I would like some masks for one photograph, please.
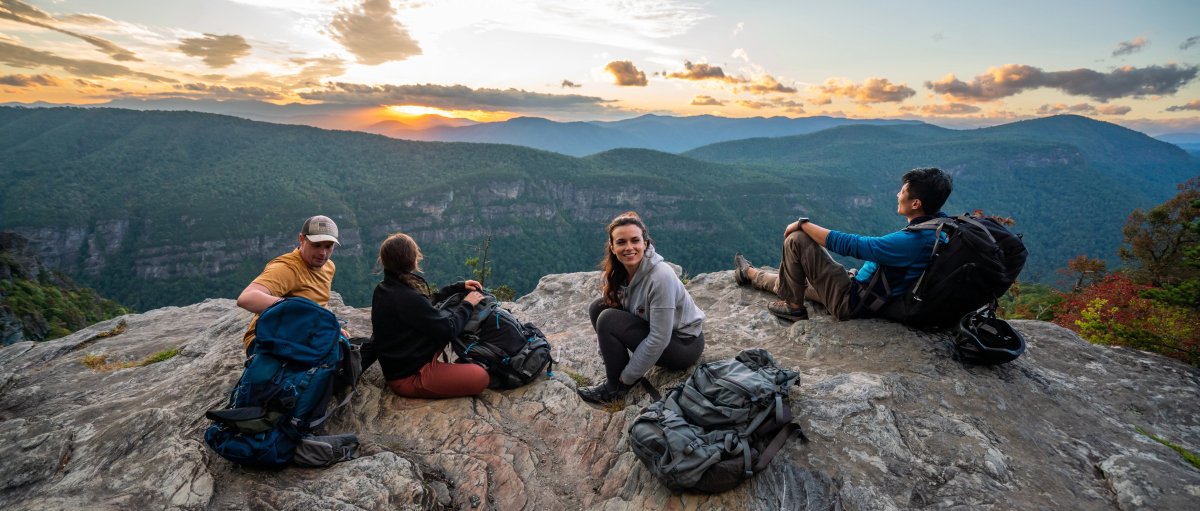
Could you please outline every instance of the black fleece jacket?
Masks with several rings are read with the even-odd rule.
[[[445,287],[433,294],[432,299],[405,283],[397,273],[385,272],[385,278],[374,290],[371,315],[373,331],[372,340],[362,345],[363,369],[367,368],[373,360],[378,359],[385,379],[392,380],[404,378],[415,374],[453,339],[460,334],[473,309],[471,303],[463,301],[442,311],[432,305],[450,296],[466,290],[464,283],[460,282]]]

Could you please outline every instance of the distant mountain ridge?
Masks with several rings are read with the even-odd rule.
[[[676,153],[718,142],[757,137],[777,137],[810,133],[837,126],[862,124],[879,125],[908,125],[925,124],[918,121],[875,119],[852,119],[821,116],[798,118],[777,117],[729,118],[707,115],[680,117],[648,114],[620,121],[560,122],[534,117],[520,117],[501,122],[476,124],[468,126],[439,126],[420,131],[379,129],[369,131],[389,136],[414,140],[513,144],[577,156],[584,156],[618,148],[640,148]]]
[[[649,114],[618,121],[561,122],[537,117],[520,117],[498,122],[479,122],[468,119],[428,115],[363,123],[346,118],[364,117],[347,106],[334,104],[297,104],[279,105],[258,101],[236,100],[215,101],[173,98],[169,99],[117,99],[103,105],[81,106],[85,108],[106,107],[150,111],[156,110],[205,112],[273,123],[300,124],[330,129],[346,129],[417,141],[465,142],[511,144],[576,156],[584,156],[618,148],[643,148],[676,153],[723,141],[757,137],[777,137],[810,133],[836,126],[856,124],[924,124],[919,121],[887,119],[855,119],[820,116],[795,118],[781,117],[730,118],[708,115],[680,117]],[[67,106],[42,103],[23,105],[11,103],[3,106],[56,107]],[[365,114],[378,119],[379,112]]]
[[[579,158],[512,145],[414,142],[361,133],[262,123],[213,114],[70,108],[0,108],[0,229],[12,229],[29,238],[49,265],[137,309],[193,303],[209,297],[234,296],[271,258],[292,248],[300,220],[316,212],[334,217],[342,229],[343,245],[334,254],[339,270],[333,286],[351,304],[366,305],[376,279],[374,255],[378,242],[396,230],[413,234],[424,249],[426,275],[435,283],[448,283],[469,273],[463,260],[476,255],[480,242],[491,235],[492,285],[509,284],[524,293],[543,275],[593,269],[603,253],[604,225],[613,215],[633,208],[647,219],[660,253],[692,274],[728,268],[731,253],[742,250],[758,265],[778,263],[780,226],[802,214],[835,229],[877,236],[902,226],[893,204],[900,174],[911,167],[936,165],[954,174],[957,188],[946,209],[952,213],[975,209],[1014,218],[1032,253],[1023,280],[1053,281],[1054,271],[1076,254],[1113,258],[1124,219],[1132,209],[1153,207],[1175,193],[1174,184],[1200,173],[1197,161],[1176,147],[1113,125],[1075,117],[1051,118],[987,129],[955,131],[924,124],[841,126],[794,137],[751,139],[703,147],[680,155],[646,149],[615,149]]]

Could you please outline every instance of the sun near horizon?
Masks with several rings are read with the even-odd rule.
[[[427,116],[436,116],[454,119],[465,119],[478,122],[498,122],[508,120],[518,115],[510,112],[473,110],[447,110],[429,106],[405,104],[406,105],[385,105],[383,114],[389,118],[412,119],[417,119]]]

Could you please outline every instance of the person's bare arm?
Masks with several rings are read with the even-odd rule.
[[[242,291],[237,300],[237,305],[242,308],[253,313],[258,314],[262,312],[271,305],[283,299],[270,294],[269,290],[264,286],[260,284],[252,282]]]

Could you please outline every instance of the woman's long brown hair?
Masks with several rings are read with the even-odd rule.
[[[412,272],[420,270],[420,263],[423,257],[419,247],[413,238],[403,232],[397,232],[384,240],[380,247],[378,261],[386,273],[396,274],[404,283],[423,294],[428,295],[429,290],[425,280]]]
[[[605,304],[611,307],[619,307],[619,290],[622,283],[630,276],[624,266],[612,252],[612,233],[616,228],[627,225],[635,225],[641,230],[643,239],[648,249],[652,243],[649,232],[637,213],[633,211],[627,211],[612,219],[607,227],[608,238],[605,244],[605,256],[600,265],[602,270],[601,287],[602,295]]]

